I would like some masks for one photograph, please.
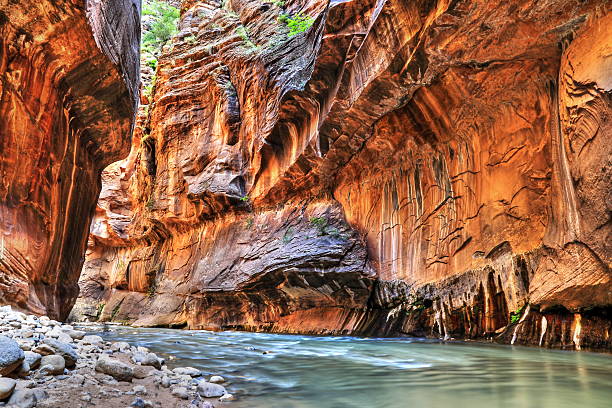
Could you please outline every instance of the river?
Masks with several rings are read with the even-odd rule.
[[[167,359],[169,366],[193,366],[205,372],[224,376],[229,381],[228,390],[238,397],[238,401],[223,405],[229,408],[389,408],[423,407],[476,408],[576,408],[612,408],[612,355],[583,352],[570,352],[533,348],[476,343],[457,342],[447,343],[417,339],[383,339],[344,337],[320,337],[234,332],[187,331],[167,329],[138,329],[108,325],[98,333],[108,341],[127,341],[132,344],[145,346]]]

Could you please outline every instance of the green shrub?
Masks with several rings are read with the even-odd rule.
[[[96,320],[99,320],[101,316],[105,306],[105,303],[99,303],[97,309]]]
[[[147,56],[146,60],[146,64],[150,67],[155,71],[157,66],[157,58],[153,57],[155,56],[149,55],[151,56]]]
[[[312,17],[303,14],[300,12],[293,16],[282,14],[278,17],[278,21],[286,24],[289,29],[288,36],[291,37],[306,31],[313,25],[314,21]]]
[[[311,217],[310,219],[310,223],[316,227],[319,231],[320,236],[321,235],[326,235],[327,231],[326,230],[327,224],[328,226],[328,221],[326,218],[322,217]]]
[[[522,316],[525,305],[523,305],[518,309],[513,312],[510,313],[510,323],[513,324],[518,323],[520,320]]]
[[[123,301],[121,301],[113,308],[110,319],[112,321],[116,316],[119,312],[121,305]]]

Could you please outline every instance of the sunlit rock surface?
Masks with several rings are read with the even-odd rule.
[[[260,2],[255,0],[183,1],[180,33],[163,49],[151,104],[142,111],[129,158],[108,167],[103,175],[103,189],[94,220],[75,318],[127,321],[145,325],[335,334],[422,335],[450,338],[492,338],[508,342],[570,348],[610,349],[612,290],[610,266],[611,154],[612,18],[608,1],[425,1],[385,0]],[[307,32],[289,37],[281,14],[295,15],[299,10],[315,19]]]
[[[78,279],[84,259],[88,229],[100,188],[100,174],[104,167],[126,155],[130,145],[130,133],[135,112],[139,81],[138,55],[140,35],[140,2],[128,0],[96,1],[2,1],[0,5],[0,303],[9,303],[24,309],[58,318],[67,316],[78,294]]]

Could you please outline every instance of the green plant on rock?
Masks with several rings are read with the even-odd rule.
[[[150,98],[152,96],[154,87],[155,87],[156,81],[156,75],[154,74],[151,79],[150,83],[145,87],[144,91],[144,95],[148,98]]]
[[[142,9],[142,15],[143,19],[141,43],[141,60],[154,71],[157,69],[158,61],[159,56],[163,47],[173,35],[178,32],[177,26],[180,15],[179,10],[162,0],[143,0]],[[154,88],[155,76],[153,76],[149,84],[144,78],[145,87],[143,91],[146,97],[150,97]]]
[[[245,195],[241,197],[240,200],[240,201],[244,202],[248,202],[249,200],[249,196],[247,195]]]
[[[510,323],[513,324],[518,323],[520,320],[522,316],[523,312],[525,308],[525,304],[518,309],[513,312],[510,313]]]
[[[309,222],[319,230],[320,235],[324,235],[327,233],[326,228],[328,224],[328,220],[326,218],[322,217],[311,217]]]
[[[120,306],[121,308],[122,301],[121,301],[113,308],[110,319],[111,321],[114,320],[114,319],[119,312]]]
[[[239,26],[236,30],[236,32],[243,40],[248,47],[254,49],[258,48],[257,46],[251,39],[246,28],[243,26]]]
[[[155,71],[157,67],[157,63],[158,63],[156,56],[148,55],[145,61],[148,66]]]
[[[339,238],[343,237],[343,236],[337,228],[331,227],[333,228],[330,228],[326,229],[326,233],[331,236],[335,238]]]
[[[99,303],[97,309],[96,320],[99,320],[104,309],[105,305],[105,303]]]
[[[291,16],[285,14],[281,14],[276,20],[280,22],[286,24],[289,30],[288,37],[292,37],[308,30],[312,26],[314,22],[313,18],[300,12],[295,15]]]

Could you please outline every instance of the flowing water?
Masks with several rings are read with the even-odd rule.
[[[132,344],[145,346],[167,359],[169,366],[193,366],[207,373],[219,374],[229,380],[228,391],[239,397],[238,401],[223,406],[230,408],[404,408],[408,407],[481,408],[523,407],[544,408],[608,408],[612,407],[612,356],[585,352],[567,352],[533,348],[458,342],[445,343],[415,339],[369,339],[349,337],[319,337],[231,332],[185,331],[166,329],[137,329],[125,327],[109,326],[99,335],[110,341],[127,341]]]

